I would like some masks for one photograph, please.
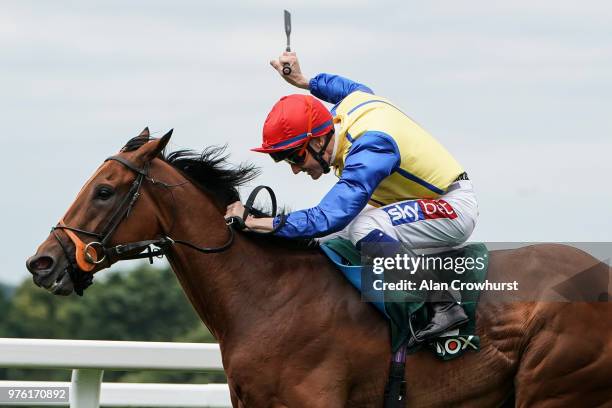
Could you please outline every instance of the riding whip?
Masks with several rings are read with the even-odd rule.
[[[291,15],[289,11],[285,10],[284,11],[284,21],[286,37],[287,41],[286,46],[286,51],[289,52],[291,51],[290,44],[291,22]],[[282,71],[284,75],[290,75],[292,70],[289,63],[285,63],[284,62]]]

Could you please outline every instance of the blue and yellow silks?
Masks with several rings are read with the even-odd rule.
[[[340,230],[349,224],[368,203],[379,206],[414,198],[435,198],[444,193],[450,184],[463,170],[456,160],[429,134],[387,100],[377,96],[366,86],[339,76],[322,73],[312,78],[309,85],[312,95],[328,102],[338,104],[331,110],[339,127],[337,134],[337,150],[333,164],[339,179],[317,206],[289,213],[284,226],[277,231],[276,235],[289,238],[321,237]],[[274,221],[275,228],[279,221],[278,217]]]
[[[417,124],[386,99],[361,91],[356,91],[344,98],[333,110],[334,122],[339,124],[337,153],[333,164],[337,175],[341,177],[346,159],[354,142],[366,132],[376,131],[387,135],[396,143],[400,156],[400,163],[393,173],[384,179],[374,191],[370,199],[370,204],[378,206],[413,198],[436,198],[443,194],[456,177],[464,171],[462,167],[442,145]]]

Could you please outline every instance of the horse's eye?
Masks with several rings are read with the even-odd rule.
[[[102,200],[106,200],[110,199],[113,195],[114,193],[113,189],[107,186],[102,186],[97,190],[96,195],[96,199]]]

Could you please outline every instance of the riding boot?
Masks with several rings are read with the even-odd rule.
[[[458,302],[460,300],[458,291],[455,296],[450,292],[445,290],[441,290],[430,293],[430,299],[436,300],[429,304],[433,312],[433,316],[427,326],[420,330],[416,331],[415,335],[417,342],[422,342],[439,336],[449,330],[455,329],[467,323],[469,319],[462,307]]]

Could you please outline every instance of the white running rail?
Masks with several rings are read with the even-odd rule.
[[[69,406],[73,408],[91,408],[120,406],[157,407],[232,407],[227,384],[206,384],[202,385],[170,384],[102,383],[103,370],[172,370],[195,371],[223,370],[218,344],[143,342],[29,339],[13,338],[0,338],[0,368],[14,367],[23,368],[51,368],[72,370],[72,383],[27,381],[0,381],[0,387],[15,388],[69,387],[69,403],[23,403],[28,406]],[[0,405],[20,405],[13,402],[0,401]]]

